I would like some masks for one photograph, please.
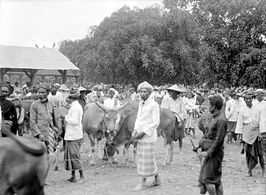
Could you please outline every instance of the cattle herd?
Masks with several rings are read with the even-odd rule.
[[[41,142],[29,135],[30,123],[29,124],[30,108],[34,99],[17,97],[15,98],[11,96],[10,100],[14,102],[18,101],[16,108],[18,114],[23,120],[19,124],[18,137],[5,130],[3,124],[1,130],[7,137],[1,138],[0,145],[0,195],[13,194],[44,194],[44,190],[45,180],[48,173],[49,164],[49,160],[45,145]],[[119,107],[110,108],[103,103],[97,95],[99,91],[98,89],[92,90],[87,90],[85,95],[80,98],[85,98],[85,103],[82,124],[83,132],[87,134],[90,142],[90,158],[89,165],[94,166],[97,158],[96,151],[100,154],[102,153],[99,149],[99,144],[102,139],[106,140],[103,150],[103,156],[97,155],[102,159],[114,164],[120,163],[115,158],[115,153],[119,153],[117,147],[124,146],[123,154],[125,159],[130,145],[134,145],[134,155],[136,152],[136,143],[131,136],[137,115],[139,101],[136,93],[130,87],[130,92],[128,96],[118,98],[121,103]],[[173,137],[174,130],[185,129],[185,125],[178,120],[175,114],[167,109],[160,108],[160,124],[157,130],[158,136],[162,137],[164,141],[164,145],[169,145],[165,164],[171,164],[173,157],[173,142],[176,141]],[[59,142],[63,142],[64,128],[64,121],[62,117],[68,112],[68,106],[62,102],[59,107],[53,107],[53,118],[58,130],[57,134],[56,161],[55,170],[58,170],[58,160],[60,149]],[[160,104],[164,95],[162,90],[154,96],[159,104]],[[207,113],[206,109],[201,112],[198,109],[198,121]],[[185,131],[188,137],[192,136],[189,132]],[[195,150],[196,147],[190,138],[190,140]],[[191,92],[197,96],[198,91]],[[102,99],[107,99],[103,94]],[[225,99],[228,97],[224,94]],[[101,89],[100,93],[104,93]]]

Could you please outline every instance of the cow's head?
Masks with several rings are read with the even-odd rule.
[[[107,138],[108,140],[108,136],[111,137],[113,137],[116,133],[120,127],[123,119],[123,116],[121,115],[119,111],[127,105],[127,103],[120,107],[121,108],[115,109],[108,109],[103,106],[103,105],[96,102],[96,105],[103,110],[105,114],[104,115],[103,122],[106,128]]]

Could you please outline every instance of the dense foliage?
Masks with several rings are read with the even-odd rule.
[[[94,82],[117,83],[125,84],[130,83],[136,83],[145,80],[154,84],[175,83],[181,83],[187,85],[209,82],[210,84],[231,85],[235,86],[244,85],[259,87],[264,85],[265,80],[266,44],[266,0],[163,0],[163,7],[154,6],[143,9],[124,7],[103,20],[99,26],[90,27],[86,38],[74,41],[63,41],[60,45],[60,51],[81,69],[81,77],[88,81]]]

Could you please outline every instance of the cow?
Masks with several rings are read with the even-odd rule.
[[[169,147],[166,160],[166,164],[170,164],[172,162],[173,156],[173,141],[177,141],[177,137],[175,135],[175,140],[173,140],[173,135],[174,133],[179,134],[177,133],[184,129],[184,126],[182,121],[179,122],[176,117],[176,114],[166,109],[161,109],[160,112],[160,124],[158,128],[157,129],[158,137],[162,136],[164,140],[164,145],[169,145]],[[137,115],[137,111],[133,111],[127,116],[125,118],[120,128],[110,144],[107,143],[104,149],[106,155],[110,157],[115,153],[117,147],[122,146],[120,145],[125,145],[123,153],[125,159],[125,156],[130,145],[131,144],[133,143],[135,148],[136,147],[136,143],[132,139],[131,135],[134,129],[134,126]],[[135,150],[136,151],[134,147],[134,154],[135,154]],[[135,159],[135,155],[134,155],[134,159]]]
[[[124,104],[124,105],[117,109],[108,109],[104,107],[105,106],[97,102],[93,102],[95,103],[90,103],[85,106],[84,111],[83,119],[82,121],[83,131],[86,132],[90,141],[91,147],[90,155],[91,159],[89,163],[91,166],[95,165],[96,156],[95,155],[95,142],[97,143],[98,147],[98,158],[102,158],[101,154],[100,153],[100,147],[99,143],[104,137],[108,143],[116,133],[117,131],[120,127],[124,117],[129,111],[125,109],[124,109],[128,104],[129,103]],[[116,159],[113,159],[113,162],[116,163]]]
[[[49,165],[47,153],[47,149],[45,144],[36,139],[32,137],[26,136],[17,136],[3,129],[1,131],[9,137],[1,138],[0,139],[0,195],[14,194],[23,195],[44,195],[44,187],[46,178],[48,173]]]

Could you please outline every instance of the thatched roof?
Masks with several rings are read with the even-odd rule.
[[[57,70],[79,70],[70,60],[61,53],[55,49],[53,48],[40,48],[28,47],[12,46],[8,46],[0,45],[0,68],[21,69],[30,69]]]

